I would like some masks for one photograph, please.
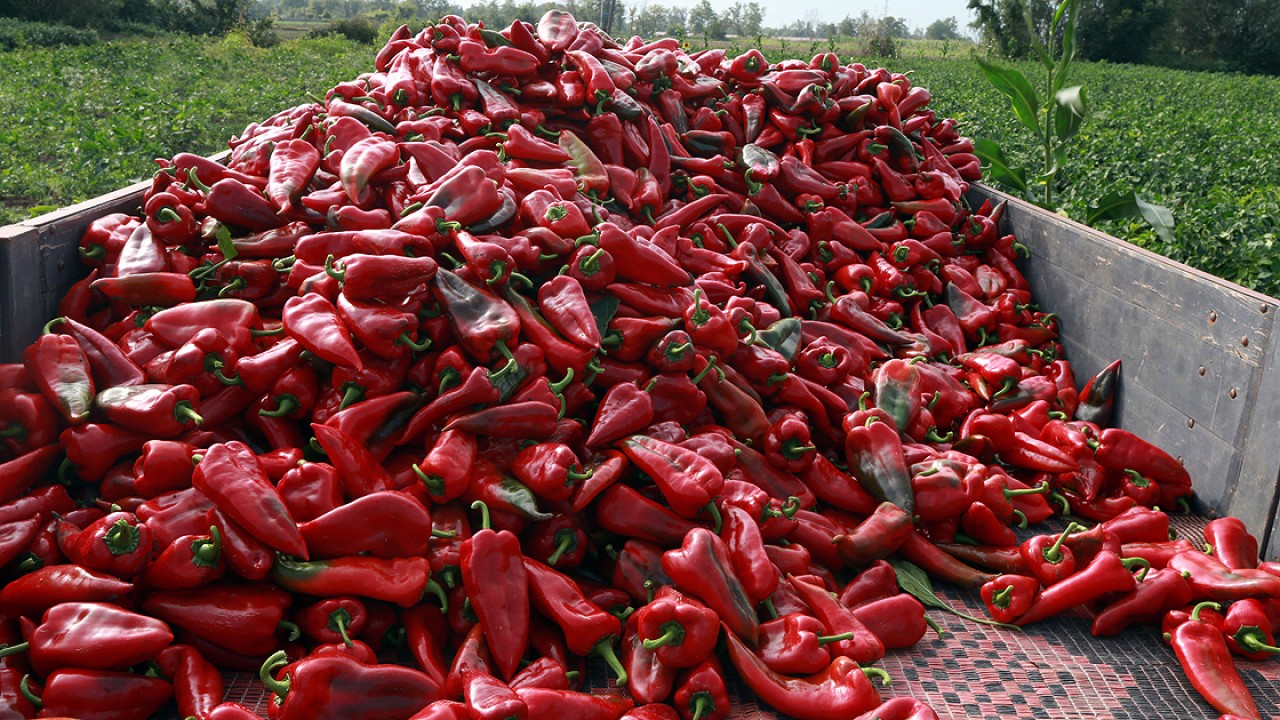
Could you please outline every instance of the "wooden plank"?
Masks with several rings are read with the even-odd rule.
[[[44,324],[56,314],[59,301],[74,283],[85,276],[87,270],[78,260],[78,245],[83,232],[94,219],[116,212],[135,213],[143,193],[152,184],[147,181],[13,225],[0,228],[0,309],[0,363],[20,360],[22,350],[36,338]]]
[[[1244,420],[1245,405],[1241,398],[1243,389],[1249,386],[1259,369],[1231,350],[1168,323],[1162,315],[1131,302],[1121,291],[1091,284],[1090,279],[1053,265],[1038,270],[1033,290],[1043,307],[1062,315],[1062,333],[1069,341],[1068,356],[1076,363],[1072,350],[1081,347],[1089,348],[1098,359],[1080,368],[1081,383],[1115,358],[1121,358],[1124,382],[1156,388],[1172,407],[1226,439],[1239,436]],[[1073,308],[1089,308],[1084,313]]]
[[[1023,266],[1035,298],[1045,309],[1062,315],[1062,340],[1080,383],[1118,356],[1124,364],[1115,421],[1183,459],[1195,481],[1200,509],[1240,517],[1260,539],[1269,556],[1280,555],[1280,444],[1274,435],[1280,422],[1280,342],[1276,336],[1275,320],[1280,302],[1010,198],[1005,223],[1029,249],[1030,257]],[[1009,197],[979,186],[974,195],[998,200]]]
[[[42,293],[41,274],[30,270],[39,267],[39,230],[18,225],[0,227],[0,282],[3,286],[0,296],[0,362],[17,362],[21,360],[22,351],[39,332],[47,318],[42,320],[42,311],[34,308]]]

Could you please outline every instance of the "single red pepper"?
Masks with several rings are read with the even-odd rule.
[[[907,542],[913,531],[911,514],[894,504],[886,502],[878,505],[874,511],[853,530],[833,536],[833,541],[845,563],[852,568],[861,568],[887,557]]]
[[[283,650],[266,659],[258,676],[269,691],[275,695],[274,714],[279,720],[337,718],[372,720],[387,717],[408,717],[423,707],[442,698],[443,692],[439,685],[419,670],[395,665],[366,665],[353,658],[338,654],[309,656],[291,664]],[[282,677],[276,677],[275,673],[282,669]]]
[[[211,526],[207,534],[179,536],[161,551],[138,579],[139,584],[145,587],[157,589],[176,589],[198,587],[213,582],[222,576],[225,566],[220,533],[216,527]]]
[[[1196,607],[1187,620],[1173,628],[1168,639],[1190,683],[1210,705],[1221,712],[1248,718],[1261,718],[1254,701],[1236,669],[1222,628],[1199,617],[1203,604]]]
[[[724,720],[730,716],[731,707],[720,661],[715,656],[710,656],[682,674],[678,681],[672,700],[679,712],[686,717],[710,720]]]
[[[488,524],[488,508],[479,502],[483,519],[482,528],[462,544],[459,560],[463,586],[466,590],[499,673],[504,677],[514,677],[528,644],[530,583],[518,538],[507,530],[494,531]]]
[[[1232,517],[1224,517],[1212,520],[1206,525],[1203,532],[1205,541],[1211,554],[1232,570],[1258,568],[1258,540],[1249,533],[1242,520]]]
[[[1233,570],[1214,557],[1198,550],[1175,553],[1168,561],[1169,568],[1190,574],[1188,579],[1196,599],[1202,599],[1228,602],[1253,597],[1269,597],[1280,598],[1280,578],[1261,570],[1246,568]]]
[[[619,683],[627,683],[627,674],[616,654],[614,643],[622,635],[622,625],[618,619],[586,598],[578,584],[569,577],[529,557],[523,557],[523,564],[529,579],[529,599],[536,611],[563,629],[569,651],[580,656],[599,655],[614,673]]]
[[[397,491],[378,491],[358,498],[298,525],[309,554],[316,558],[335,558],[364,554],[387,559],[425,555],[432,526],[430,514],[420,501],[408,493]]]
[[[632,435],[623,444],[622,449],[635,466],[654,480],[670,506],[681,517],[692,519],[707,509],[722,487],[724,478],[711,462],[694,452],[656,439],[641,435]]]
[[[1083,526],[1075,523],[1070,523],[1059,536],[1045,535],[1036,535],[1020,544],[1019,549],[1031,574],[1044,586],[1050,586],[1070,576],[1076,571],[1077,563],[1073,552],[1063,544],[1074,531],[1087,529]]]
[[[272,576],[278,586],[290,591],[323,597],[353,595],[387,601],[403,607],[410,607],[420,602],[424,593],[431,588],[429,562],[423,557],[411,557],[387,559],[368,556],[355,556],[306,562],[291,560],[282,556],[277,558],[272,570]]]
[[[271,653],[278,646],[277,629],[291,600],[289,593],[282,589],[266,585],[246,585],[214,584],[194,589],[156,591],[149,594],[141,604],[142,610],[149,615],[161,619],[192,637],[199,638],[233,652],[260,657]]]
[[[688,668],[703,662],[714,648],[719,634],[719,620],[715,612],[700,602],[684,595],[671,586],[665,586],[658,590],[653,600],[636,611],[636,632],[640,636],[644,648],[654,652],[659,662],[678,668]]]
[[[982,585],[980,594],[986,608],[993,620],[1002,623],[1013,623],[1035,604],[1041,586],[1035,578],[1014,574],[1001,575]]]
[[[687,532],[679,549],[670,550],[663,554],[662,569],[681,590],[697,598],[718,613],[724,623],[750,642],[755,644],[758,627],[758,619],[750,599],[733,569],[731,557],[725,544],[713,531],[697,526]]]
[[[124,578],[131,578],[140,574],[151,561],[153,538],[150,528],[139,521],[133,513],[121,511],[108,514],[81,530],[65,520],[59,522],[57,531],[59,547],[68,559],[89,569],[105,572]]]
[[[44,717],[91,717],[106,720],[143,720],[150,717],[172,698],[172,688],[170,683],[160,678],[115,671],[65,668],[55,671],[47,677],[39,698],[28,691],[29,698]]]
[[[192,479],[192,485],[253,536],[274,549],[304,559],[308,557],[305,542],[286,506],[253,451],[244,443],[234,441],[212,445],[200,460]]]
[[[126,670],[132,666],[153,659],[173,641],[173,634],[164,622],[111,604],[91,602],[66,602],[54,606],[45,612],[41,621],[24,643],[8,645],[0,649],[0,657],[25,652],[33,670],[41,676],[47,676],[56,670],[70,667],[97,670]]]
[[[282,316],[286,332],[303,347],[323,359],[338,365],[351,366],[361,370],[364,364],[352,341],[350,331],[342,322],[333,303],[321,295],[313,293],[291,298],[285,303]]]
[[[759,657],[767,666],[780,675],[807,675],[819,672],[830,665],[832,658],[828,644],[851,638],[852,634],[827,635],[824,624],[814,616],[799,613],[790,613],[760,624],[760,644],[758,650]]]
[[[1180,572],[1167,569],[1155,569],[1150,572],[1136,588],[1107,606],[1095,617],[1090,632],[1096,637],[1116,635],[1129,625],[1135,623],[1157,623],[1168,612],[1185,605],[1192,600],[1192,590]]]
[[[67,335],[43,334],[25,350],[23,356],[26,369],[45,397],[71,425],[87,422],[92,409],[95,387],[88,358],[75,338]]]
[[[516,689],[517,694],[527,707],[529,720],[555,720],[561,718],[565,720],[616,720],[619,716],[632,708],[632,701],[624,697],[577,692],[566,688],[522,687]]]

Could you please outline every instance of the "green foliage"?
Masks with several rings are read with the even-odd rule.
[[[22,82],[0,83],[0,204],[0,224],[24,220],[34,207],[64,207],[148,178],[156,169],[153,160],[186,151],[211,154],[226,148],[226,142],[249,123],[263,119],[372,68],[373,55],[369,48],[340,38],[295,41],[266,50],[252,47],[243,36],[229,36],[226,40],[173,37],[126,43],[100,43],[92,46],[17,50],[0,54],[0,77],[22,78]]]
[[[264,48],[274,47],[280,43],[281,39],[274,26],[275,18],[272,14],[250,21],[246,28],[247,37],[255,47]]]
[[[365,16],[356,16],[356,17],[337,20],[311,32],[311,37],[341,36],[354,42],[365,44],[373,44],[379,37],[378,30]]]
[[[99,41],[99,36],[94,30],[53,23],[13,20],[0,23],[0,50],[12,50],[18,48],[32,48],[83,45],[90,45]]]

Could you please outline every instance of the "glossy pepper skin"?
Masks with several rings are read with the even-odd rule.
[[[568,649],[576,655],[584,656],[594,654],[601,656],[616,675],[619,683],[627,682],[627,675],[615,652],[614,643],[622,635],[622,625],[618,618],[604,610],[587,598],[580,587],[572,578],[531,558],[523,557],[523,564],[529,576],[529,595],[532,605],[540,614],[553,622],[563,630]]]
[[[44,334],[24,351],[24,364],[46,399],[50,401],[68,423],[75,425],[86,422],[89,418],[95,393],[95,387],[88,359],[75,339],[67,335]]]
[[[788,677],[774,672],[740,640],[732,632],[726,631],[728,655],[744,683],[762,700],[776,710],[801,720],[840,720],[858,715],[878,705],[881,699],[870,681],[854,661],[843,656],[835,658],[823,671],[804,677]]]
[[[96,720],[145,720],[159,710],[172,697],[172,685],[163,679],[116,671],[68,668],[57,670],[47,677],[40,695],[42,716],[88,718]]]
[[[238,440],[214,445],[207,450],[197,466],[192,479],[192,486],[205,495],[221,510],[257,539],[280,552],[305,559],[309,557],[303,537],[284,502],[251,448]]]
[[[692,667],[706,658],[714,648],[719,634],[719,620],[714,611],[697,601],[686,597],[673,587],[665,586],[659,589],[653,600],[636,611],[637,630],[645,648],[654,652],[659,662],[678,668]]]
[[[732,562],[724,542],[710,529],[695,527],[685,534],[682,547],[665,552],[662,559],[662,569],[681,590],[699,599],[719,615],[722,622],[753,644],[756,642],[759,622],[754,607],[733,570]]]
[[[164,622],[108,603],[70,602],[56,605],[45,612],[41,622],[31,634],[28,643],[6,647],[0,653],[4,655],[25,650],[33,670],[43,677],[58,669],[71,667],[98,670],[125,670],[134,665],[154,658],[173,641],[173,634]]]
[[[462,582],[484,633],[485,640],[501,677],[514,677],[527,647],[530,606],[530,584],[518,536],[507,530],[493,530],[487,523],[488,509],[483,509],[486,520],[483,527],[462,544],[459,559]]]
[[[309,656],[290,665],[283,651],[270,656],[261,668],[260,677],[267,689],[276,695],[272,716],[280,720],[357,719],[372,720],[390,717],[409,717],[423,707],[443,697],[442,689],[422,672],[398,665],[367,665],[344,655]],[[273,675],[283,669],[279,678]]]
[[[1201,606],[1197,606],[1188,619],[1172,629],[1168,639],[1189,681],[1205,700],[1218,711],[1246,718],[1261,718],[1255,703],[1236,668],[1221,627],[1215,625],[1200,617]]]

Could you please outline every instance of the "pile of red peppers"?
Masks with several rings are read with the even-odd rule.
[[[731,717],[728,672],[773,709],[799,719],[936,719],[926,703],[886,693],[877,660],[928,633],[925,606],[899,582],[905,569],[979,591],[995,620],[1021,626],[1083,606],[1096,612],[1095,635],[1111,635],[1134,623],[1161,623],[1194,688],[1223,714],[1259,718],[1232,658],[1269,658],[1280,617],[1280,574],[1237,520],[1211,522],[1207,549],[1171,538],[1167,514],[1192,493],[1188,472],[1162,449],[1110,423],[1118,363],[1079,388],[1057,340],[1058,319],[1034,304],[997,206],[972,207],[965,193],[981,172],[971,144],[907,76],[823,55],[771,64],[759,53],[685,52],[675,39],[618,41],[558,10],[497,32],[451,15],[415,34],[401,27],[377,55],[374,71],[244,130],[225,164],[186,153],[161,162],[140,214],[97,219],[79,245],[88,270],[21,362],[0,366],[0,717],[146,718],[172,700],[185,719],[252,719],[249,709],[223,701],[222,671],[255,671],[271,694],[271,718],[713,720]],[[605,663],[618,691],[594,693],[583,683],[589,657]],[[1015,532],[1057,516],[1071,520],[1062,533]]]

